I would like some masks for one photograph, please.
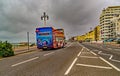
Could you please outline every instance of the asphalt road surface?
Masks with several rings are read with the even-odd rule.
[[[99,46],[96,46],[88,44],[80,44],[76,42],[71,42],[73,43],[68,43],[66,47],[61,49],[51,50],[45,51],[41,51],[39,50],[26,53],[18,55],[12,57],[4,58],[0,60],[0,76],[120,76],[120,67],[119,69],[120,64],[118,62],[117,67],[115,62],[115,64],[111,63],[111,61],[105,57],[100,54],[102,54],[104,50],[100,49],[96,48]],[[112,53],[111,51],[106,51],[108,52]],[[112,52],[114,53],[112,54],[116,54],[116,52]],[[111,57],[110,55],[111,59],[113,59],[112,55]],[[98,51],[100,53],[98,55]],[[120,56],[119,54],[116,55]],[[101,50],[102,50],[102,52],[100,52]],[[97,51],[95,51],[96,49]]]

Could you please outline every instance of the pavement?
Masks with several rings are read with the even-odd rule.
[[[29,50],[27,46],[23,47],[21,47],[14,49],[13,48],[15,55],[26,53],[28,52],[37,51],[38,50],[36,46],[30,47],[29,46]]]
[[[100,55],[93,51],[91,51],[95,48],[89,49],[92,46],[87,46],[90,44],[80,44],[76,42],[72,42],[72,43],[67,44],[65,48],[64,48],[53,50],[42,51],[40,50],[30,52],[18,55],[12,57],[4,58],[1,60],[0,61],[0,76],[120,76],[120,72],[119,70],[120,68],[116,66],[116,68],[115,69],[115,65],[105,59]]]

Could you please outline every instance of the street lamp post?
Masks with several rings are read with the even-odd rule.
[[[44,26],[46,26],[46,22],[49,18],[49,16],[45,14],[47,13],[45,12],[44,12],[42,17],[41,15],[41,20],[45,21],[44,22]]]
[[[28,51],[29,49],[29,32],[27,32],[27,39],[28,43],[27,41],[28,45],[27,43],[28,47]]]

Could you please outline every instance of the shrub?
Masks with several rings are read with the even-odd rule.
[[[14,51],[12,49],[12,45],[6,41],[4,42],[0,41],[0,57],[4,57],[13,56],[14,55]]]

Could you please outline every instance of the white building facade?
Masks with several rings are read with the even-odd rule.
[[[100,16],[100,27],[101,25],[100,29],[101,33],[100,36],[102,40],[107,39],[112,39],[110,38],[114,39],[118,37],[119,37],[120,29],[120,6],[112,6],[107,8],[103,10],[102,11],[102,12]]]

